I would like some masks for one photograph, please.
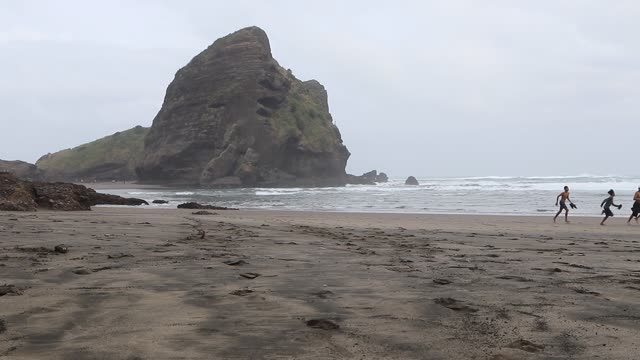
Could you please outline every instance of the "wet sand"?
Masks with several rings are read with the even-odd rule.
[[[212,215],[193,215],[193,211],[120,208],[97,208],[90,212],[0,213],[0,358],[17,359],[632,359],[638,356],[640,340],[640,225],[627,226],[623,218],[615,218],[603,228],[595,218],[574,218],[572,224],[553,224],[549,217],[520,217],[318,213],[261,211],[219,211]],[[69,252],[55,252],[54,247],[63,243]]]

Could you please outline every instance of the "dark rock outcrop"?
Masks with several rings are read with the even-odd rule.
[[[72,148],[44,155],[36,163],[39,170],[43,172],[47,181],[93,181],[132,180],[136,179],[135,167],[139,164],[142,154],[144,139],[148,132],[148,128],[138,126],[128,130],[119,132],[112,135]]]
[[[231,34],[218,40],[180,69],[167,90],[163,104],[145,140],[144,155],[137,172],[139,179],[144,182],[194,184],[224,187],[253,186],[316,186],[343,185],[346,181],[345,165],[350,154],[345,146],[329,112],[326,89],[316,80],[302,82],[294,77],[290,70],[285,70],[273,59],[268,38],[264,31],[256,27],[249,27]]]
[[[42,180],[43,178],[43,173],[36,165],[32,164],[22,161],[14,161],[0,160],[0,172],[8,172],[13,174],[20,179],[33,181]]]
[[[69,211],[82,210],[90,210],[92,203],[91,193],[85,186],[68,183],[56,183],[36,182],[32,184],[35,194],[35,200],[39,208],[45,209]]]
[[[359,176],[357,176],[349,174],[348,177],[347,182],[348,184],[361,185],[374,185],[376,184],[377,170],[373,170],[371,171],[363,174]]]
[[[15,175],[7,172],[0,172],[0,210],[9,211],[35,211],[38,205],[35,201],[35,195],[33,187],[27,182],[19,180]]]
[[[347,183],[357,185],[375,185],[375,184],[388,181],[388,178],[386,174],[382,172],[378,174],[377,170],[373,170],[363,174],[359,176],[351,175],[352,174],[347,175]]]
[[[178,205],[177,208],[182,209],[190,209],[211,210],[237,210],[239,209],[233,208],[225,207],[210,205],[205,205],[193,202],[189,202]]]
[[[380,172],[376,177],[376,183],[385,183],[389,181],[388,176],[386,173],[382,172]]]
[[[144,200],[132,198],[124,198],[113,195],[98,193],[94,190],[81,185],[65,183],[32,182],[18,179],[15,175],[5,172],[0,174],[0,210],[15,211],[34,211],[38,209],[45,209],[71,211],[80,210],[90,210],[91,206],[98,205],[133,205],[148,204]]]
[[[410,185],[415,186],[419,185],[419,183],[417,179],[413,176],[409,176],[405,182],[405,185]]]
[[[155,204],[165,204],[169,203],[169,201],[163,200],[153,200],[152,203]]]
[[[147,201],[141,199],[135,198],[124,198],[119,196],[108,194],[94,192],[93,189],[88,189],[91,194],[92,205],[122,205],[129,206],[150,205]]]

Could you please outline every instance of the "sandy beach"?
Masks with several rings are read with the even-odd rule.
[[[553,224],[549,217],[515,217],[241,211],[221,211],[208,215],[195,215],[192,210],[162,210],[127,208],[96,208],[90,212],[54,212],[18,213],[0,212],[0,356],[9,359],[575,359],[634,359],[640,349],[640,225],[628,226],[620,216],[602,228],[594,218],[574,218],[572,224]]]

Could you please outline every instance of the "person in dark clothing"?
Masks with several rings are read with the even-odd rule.
[[[631,220],[635,218],[636,223],[638,223],[638,219],[640,216],[640,186],[634,196],[634,203],[631,209],[632,209],[632,213],[628,220],[629,224]]]
[[[614,215],[610,208],[612,206],[618,207],[618,209],[621,209],[622,205],[617,205],[612,201],[614,201],[615,193],[613,189],[612,189],[608,191],[609,197],[602,201],[601,206],[601,207],[605,207],[604,208],[602,212],[605,216],[600,225],[604,225],[606,220],[610,217],[613,217]]]
[[[568,217],[569,210],[566,204],[567,200],[571,205],[573,207],[575,206],[574,205],[569,196],[569,187],[565,185],[564,190],[564,191],[557,196],[556,203],[557,207],[559,203],[560,204],[560,208],[553,220],[555,224],[557,218],[561,213],[564,209],[565,213],[565,222],[569,224]]]

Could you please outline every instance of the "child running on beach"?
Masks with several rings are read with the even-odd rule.
[[[555,224],[557,218],[561,213],[564,209],[565,213],[565,222],[569,224],[568,218],[568,214],[569,210],[566,204],[567,200],[569,202],[572,208],[576,207],[570,199],[569,194],[569,188],[568,186],[564,186],[564,191],[557,196],[555,205],[558,206],[558,202],[560,204],[560,208],[553,220]]]
[[[613,189],[612,189],[608,191],[609,197],[604,200],[601,204],[601,207],[605,206],[602,212],[605,216],[600,225],[604,225],[605,221],[610,217],[614,216],[610,208],[612,205],[621,209],[622,205],[617,205],[612,201],[614,201],[615,193]]]
[[[631,220],[635,218],[636,223],[638,223],[638,218],[640,215],[640,186],[634,196],[634,203],[632,207],[632,215],[628,218],[628,222],[629,224]]]

